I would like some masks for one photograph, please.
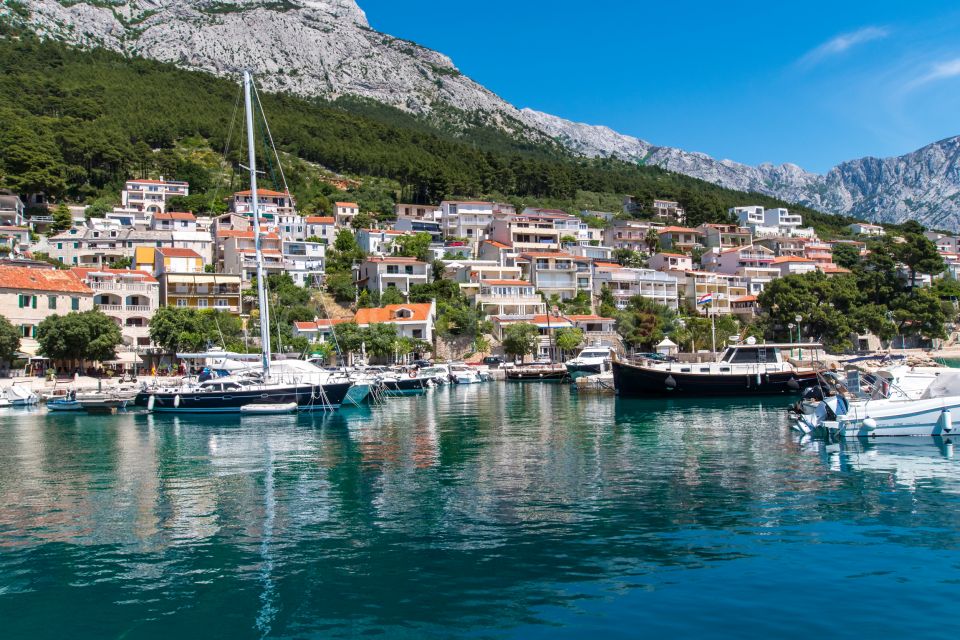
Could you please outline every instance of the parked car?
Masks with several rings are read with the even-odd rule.
[[[499,368],[504,365],[505,361],[502,357],[498,356],[488,356],[482,359],[482,363],[487,366],[491,368]]]
[[[429,367],[433,365],[433,364],[430,360],[422,359],[420,360],[415,360],[412,365],[419,368]]]

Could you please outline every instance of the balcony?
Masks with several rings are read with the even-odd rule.
[[[92,289],[100,291],[140,292],[148,292],[157,290],[156,286],[152,287],[148,285],[140,284],[130,284],[107,282],[91,282],[87,285]]]
[[[120,313],[124,312],[131,313],[151,313],[154,309],[148,305],[122,305],[98,304],[96,307],[105,313]]]

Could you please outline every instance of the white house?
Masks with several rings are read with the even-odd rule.
[[[159,180],[128,180],[121,192],[121,206],[117,211],[137,211],[152,214],[165,212],[167,200],[174,197],[189,195],[189,182],[166,180],[161,175]]]
[[[430,265],[411,257],[388,256],[378,257],[374,256],[366,258],[359,266],[358,283],[372,292],[382,293],[390,288],[394,288],[404,294],[408,294],[411,286],[418,284],[427,284],[430,280]]]
[[[851,232],[858,235],[871,236],[884,236],[886,232],[882,226],[865,223],[855,223],[848,226]]]

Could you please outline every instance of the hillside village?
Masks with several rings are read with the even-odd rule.
[[[176,207],[191,192],[188,182],[161,178],[127,180],[118,206],[101,217],[89,217],[84,207],[30,207],[15,193],[0,194],[0,235],[4,257],[0,265],[0,311],[21,335],[20,355],[49,364],[38,341],[38,330],[47,317],[98,309],[118,326],[123,340],[113,361],[121,370],[156,365],[185,343],[167,338],[161,345],[151,324],[158,313],[216,312],[235,319],[246,348],[257,347],[249,326],[255,319],[255,239],[250,216],[255,196],[262,216],[262,248],[271,286],[293,294],[294,317],[278,313],[279,351],[306,351],[348,358],[349,330],[384,326],[404,346],[379,349],[385,359],[406,360],[423,357],[478,358],[488,354],[556,360],[579,346],[603,342],[624,350],[714,350],[718,320],[723,341],[731,331],[744,336],[756,323],[765,289],[783,277],[817,273],[829,278],[852,271],[834,260],[835,251],[863,258],[870,243],[887,235],[882,225],[851,224],[848,239],[824,239],[788,209],[745,205],[729,210],[730,223],[685,227],[685,212],[676,201],[624,199],[623,212],[568,212],[481,201],[442,201],[436,205],[396,204],[394,220],[385,224],[353,202],[336,202],[330,215],[301,215],[289,191],[234,192],[223,215],[202,218]],[[955,237],[925,232],[944,261],[944,273],[911,273],[913,286],[928,287],[941,276],[956,280],[960,248]],[[534,326],[539,337],[529,350],[504,346],[514,325]],[[881,347],[878,336],[858,334],[855,350]],[[812,328],[803,333],[801,317],[796,331],[802,340],[821,339]],[[219,338],[195,346],[229,346],[218,323]],[[697,319],[713,319],[710,344]],[[906,277],[911,269],[902,263],[897,270]]]

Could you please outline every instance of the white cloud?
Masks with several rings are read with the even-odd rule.
[[[799,59],[798,64],[803,67],[811,67],[830,57],[841,54],[858,45],[887,37],[890,32],[886,27],[868,26],[852,32],[839,35],[813,49]]]
[[[913,80],[906,85],[906,90],[911,90],[936,81],[960,76],[960,57],[932,64],[927,73]]]

